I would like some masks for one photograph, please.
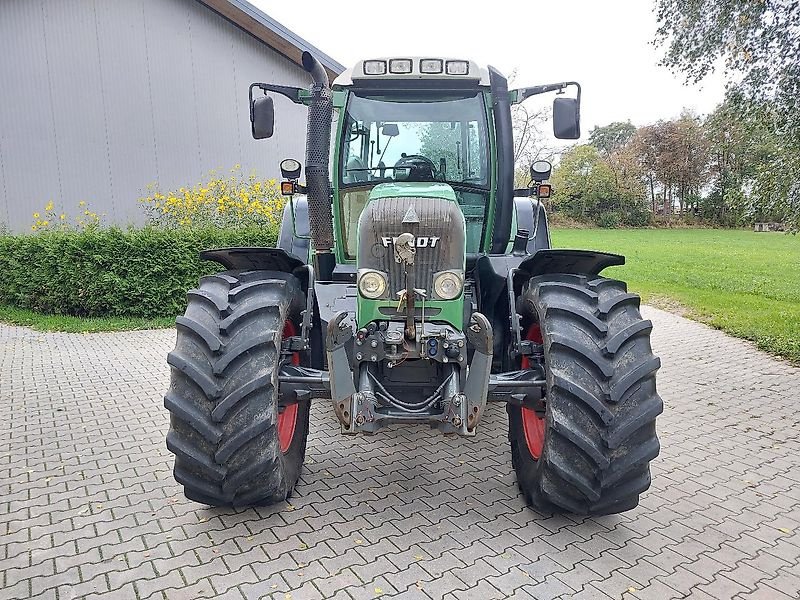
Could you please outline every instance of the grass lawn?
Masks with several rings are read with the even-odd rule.
[[[0,305],[0,322],[28,327],[40,331],[55,331],[77,333],[146,329],[169,328],[174,327],[175,317],[168,317],[151,319],[130,317],[95,317],[83,318],[71,316],[43,314],[29,310],[4,305]]]
[[[670,229],[634,230],[562,229],[552,231],[553,247],[592,249],[626,255],[626,266],[608,268],[603,274],[627,281],[630,290],[642,294],[645,301],[659,306],[676,301],[686,309],[688,315],[738,337],[754,341],[760,348],[800,364],[800,237],[777,233],[760,233],[738,230]]]

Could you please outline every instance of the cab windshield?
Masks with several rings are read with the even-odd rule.
[[[362,92],[351,92],[343,123],[339,171],[339,184],[341,195],[343,240],[348,259],[355,255],[358,218],[366,202],[369,189],[382,182],[430,181],[448,183],[453,187],[467,223],[467,252],[479,252],[491,179],[486,110],[481,92],[458,92],[445,97],[439,90],[435,96],[427,94],[392,96]]]

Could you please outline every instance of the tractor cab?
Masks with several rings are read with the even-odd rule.
[[[336,148],[333,159],[334,198],[338,207],[338,231],[343,242],[340,261],[355,260],[358,220],[374,187],[383,183],[392,183],[400,191],[406,183],[440,183],[449,188],[464,216],[466,227],[466,252],[475,254],[482,251],[484,227],[492,200],[492,167],[495,162],[495,154],[490,135],[491,117],[488,71],[469,61],[458,60],[402,58],[361,61],[336,79],[333,84],[334,95],[339,93],[339,123]]]

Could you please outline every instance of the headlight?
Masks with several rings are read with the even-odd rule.
[[[448,300],[454,299],[461,294],[463,287],[463,274],[459,271],[443,271],[434,275],[434,292],[439,299]]]
[[[360,270],[358,274],[358,287],[361,295],[369,299],[376,299],[380,298],[385,294],[387,287],[387,280],[386,275],[381,272],[372,270]]]

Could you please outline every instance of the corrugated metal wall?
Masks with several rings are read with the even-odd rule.
[[[141,222],[144,216],[138,201],[149,183],[158,182],[163,190],[198,182],[210,169],[229,169],[238,162],[246,172],[254,167],[261,176],[278,176],[278,161],[285,157],[304,158],[306,109],[276,97],[276,137],[258,142],[250,137],[247,88],[254,80],[306,87],[308,79],[302,69],[231,24],[195,0],[1,0],[0,5],[0,224],[6,223],[14,231],[29,231],[33,212],[42,210],[51,199],[59,210],[75,214],[82,199],[110,222],[122,224]]]

